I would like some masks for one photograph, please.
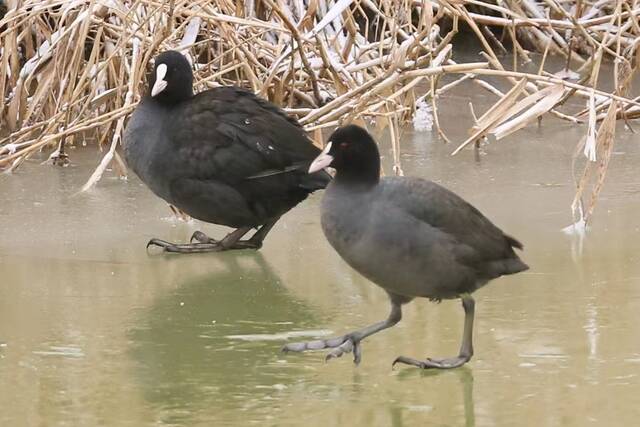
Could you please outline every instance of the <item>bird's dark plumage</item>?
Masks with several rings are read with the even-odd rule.
[[[475,208],[456,194],[433,182],[417,178],[398,177],[380,178],[380,159],[376,143],[364,129],[351,125],[338,129],[330,138],[330,146],[312,163],[311,170],[321,166],[330,166],[336,169],[336,177],[328,186],[322,201],[322,228],[329,242],[347,263],[363,275],[387,291],[391,298],[393,308],[391,318],[381,324],[383,329],[400,321],[400,305],[418,296],[435,300],[462,298],[467,317],[461,357],[424,365],[423,361],[421,367],[456,367],[471,358],[471,331],[473,316],[473,301],[470,294],[491,280],[503,275],[513,274],[529,268],[514,252],[514,247],[522,250],[522,244],[504,233]],[[357,342],[372,331],[349,333],[348,340],[356,355]],[[339,346],[329,355],[340,356],[345,350]],[[308,348],[294,345],[286,350],[300,351]]]
[[[321,151],[313,145],[299,124],[274,105],[245,90],[234,87],[221,87],[208,90],[193,96],[192,91],[192,72],[187,60],[179,53],[169,51],[158,56],[150,79],[150,94],[144,97],[134,113],[127,127],[125,138],[125,156],[128,164],[155,194],[193,217],[204,221],[237,228],[258,227],[275,221],[314,191],[325,187],[331,178],[324,172],[310,175],[306,173],[310,163]],[[167,86],[154,96],[150,95],[157,86],[158,76],[163,77]],[[162,63],[166,68],[159,72]]]
[[[371,189],[359,191],[357,184],[331,184],[323,200],[322,211],[322,226],[328,240],[341,256],[355,269],[388,291],[407,297],[425,297],[437,300],[457,297],[464,293],[471,293],[491,280],[505,274],[512,274],[527,268],[514,252],[512,246],[515,240],[505,235],[478,211],[458,196],[433,182],[414,178],[393,177],[383,179]]]

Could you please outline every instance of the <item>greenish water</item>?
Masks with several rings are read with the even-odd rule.
[[[396,356],[451,356],[457,352],[464,317],[458,301],[435,304],[423,300],[410,304],[400,325],[364,341],[362,365],[354,367],[349,356],[325,364],[322,353],[282,355],[279,350],[288,337],[339,334],[384,318],[389,310],[385,293],[351,270],[327,244],[320,229],[318,211],[321,194],[317,194],[281,219],[261,251],[179,256],[148,254],[143,247],[151,236],[184,242],[196,228],[220,237],[226,228],[173,221],[169,209],[132,176],[126,183],[109,174],[88,194],[74,195],[88,177],[100,156],[92,149],[71,151],[72,166],[64,169],[38,165],[42,158],[30,160],[13,175],[0,177],[0,426],[204,426],[243,425],[376,426],[635,425],[640,414],[640,223],[640,180],[637,173],[640,157],[637,137],[620,127],[609,174],[591,230],[582,242],[559,231],[570,223],[569,205],[572,199],[571,154],[585,129],[548,119],[540,129],[534,126],[484,148],[478,157],[470,149],[451,159],[452,146],[443,145],[429,133],[404,132],[402,165],[407,175],[424,176],[442,183],[471,201],[506,231],[525,242],[524,260],[533,268],[525,273],[500,279],[476,293],[475,357],[465,368],[438,373],[390,365]],[[463,141],[469,120],[466,93],[476,92],[474,102],[482,104],[493,100],[465,85],[440,103],[443,125],[452,139]],[[391,153],[383,146],[385,169],[390,172]]]

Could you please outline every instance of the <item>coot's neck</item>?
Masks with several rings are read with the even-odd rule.
[[[146,98],[157,104],[162,106],[166,108],[172,108],[194,97],[191,91],[189,92],[184,92],[179,95],[171,93],[161,93],[152,98],[150,94],[146,94]]]
[[[367,189],[375,186],[379,183],[380,177],[380,158],[377,152],[376,152],[367,159],[358,159],[358,161],[349,162],[349,167],[337,169],[335,179],[337,183]]]

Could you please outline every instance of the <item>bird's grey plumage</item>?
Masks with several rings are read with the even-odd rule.
[[[323,231],[329,242],[344,260],[357,271],[385,290],[390,298],[392,308],[388,319],[336,338],[288,344],[282,350],[295,352],[330,348],[327,358],[337,357],[353,351],[356,364],[361,360],[360,342],[366,337],[391,327],[400,321],[402,316],[401,306],[419,296],[438,301],[443,299],[460,298],[465,312],[463,339],[458,356],[452,358],[419,360],[401,356],[393,363],[403,363],[425,368],[455,368],[469,361],[473,354],[472,337],[475,303],[470,294],[494,278],[527,270],[528,266],[514,253],[514,248],[522,249],[522,244],[504,233],[468,202],[440,185],[423,179],[400,177],[380,178],[380,158],[376,144],[365,130],[353,124],[334,131],[326,148],[313,162],[310,169],[332,166],[336,169],[336,177],[328,186],[323,197],[321,220]]]
[[[133,115],[126,132],[125,155],[129,165],[154,193],[198,219],[232,227],[261,225],[266,219],[275,218],[289,210],[292,205],[304,199],[309,192],[324,187],[329,179],[306,174],[310,160],[320,152],[308,140],[302,128],[284,116],[267,107],[252,94],[239,88],[222,87],[196,95],[193,101],[170,109],[145,97]],[[266,174],[260,179],[251,179],[258,174]]]
[[[170,118],[170,110],[161,104],[151,102],[146,96],[141,101],[128,122],[124,136],[124,153],[127,164],[156,195],[166,200],[170,199],[169,180],[158,180],[153,177],[163,174],[162,163],[152,160],[156,158],[162,158],[167,156],[166,150],[170,147],[166,142],[165,131],[165,125]]]
[[[300,125],[274,105],[250,92],[236,87],[219,87],[193,95],[191,87],[192,75],[189,64],[180,53],[168,51],[156,58],[155,73],[160,63],[167,69],[158,74],[167,80],[165,87],[156,96],[146,95],[135,110],[126,128],[124,142],[124,152],[128,165],[155,194],[195,218],[203,221],[246,230],[262,225],[264,231],[253,240],[254,246],[259,247],[264,236],[279,217],[303,200],[312,192],[325,187],[331,178],[324,172],[310,175],[305,173],[311,161],[320,151],[308,138]],[[205,239],[204,245],[167,245],[160,241],[164,249],[187,252],[205,251],[217,242]],[[233,245],[247,231],[233,234]],[[154,86],[155,74],[151,74],[150,87]]]
[[[352,267],[387,291],[408,297],[424,297],[437,300],[455,298],[464,293],[471,293],[491,280],[502,275],[516,273],[527,268],[511,248],[519,244],[516,240],[507,236],[476,209],[454,193],[433,182],[417,178],[390,177],[381,179],[379,184],[369,189],[359,190],[357,185],[343,185],[337,180],[329,185],[322,202],[322,227],[329,242]]]

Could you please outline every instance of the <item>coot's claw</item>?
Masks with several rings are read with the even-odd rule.
[[[202,243],[176,244],[159,239],[153,237],[147,244],[147,249],[151,246],[157,246],[162,248],[164,252],[177,253],[193,253],[216,252],[226,249],[217,243]]]
[[[164,252],[179,253],[193,253],[220,252],[230,250],[253,249],[259,249],[262,245],[262,241],[255,241],[251,239],[247,240],[238,240],[230,243],[227,239],[220,241],[210,238],[200,231],[195,231],[191,238],[190,243],[186,244],[178,244],[169,242],[155,238],[151,239],[147,244],[147,249],[151,246],[157,246],[162,248]]]
[[[325,361],[340,357],[344,354],[354,352],[354,362],[356,365],[360,363],[362,356],[359,340],[354,339],[351,335],[346,335],[340,337],[332,338],[325,340],[317,340],[306,342],[289,343],[282,347],[282,352],[301,352],[309,350],[320,350],[328,348],[332,349],[325,357]]]
[[[147,249],[151,246],[156,246],[164,248],[174,245],[171,243],[157,238],[153,238],[151,239],[150,239],[146,246],[146,250]]]
[[[200,231],[195,231],[192,235],[189,241],[193,244],[194,240],[201,243],[217,243],[219,242],[211,238],[204,233]]]
[[[401,311],[401,304],[398,299],[391,299],[392,307],[390,315],[387,319],[368,326],[339,337],[332,338],[307,342],[293,343],[285,345],[282,350],[285,352],[291,351],[300,352],[307,350],[319,350],[327,348],[334,349],[327,354],[325,360],[327,361],[333,358],[341,357],[343,354],[353,352],[354,356],[354,362],[357,366],[361,361],[362,357],[362,350],[360,344],[363,339],[383,330],[391,327],[400,321],[402,316]]]
[[[353,340],[347,340],[337,347],[336,347],[325,356],[325,362],[327,362],[333,358],[340,358],[343,354],[352,352],[354,347]]]
[[[399,363],[405,364],[417,367],[421,369],[451,369],[459,367],[463,365],[469,361],[471,357],[466,355],[460,355],[456,357],[441,359],[436,359],[428,358],[423,361],[403,356],[400,356],[393,362],[392,367]]]
[[[251,239],[247,240],[242,240],[237,242],[232,245],[229,249],[253,249],[257,250],[261,248],[262,246],[262,242],[260,241],[256,242]]]

